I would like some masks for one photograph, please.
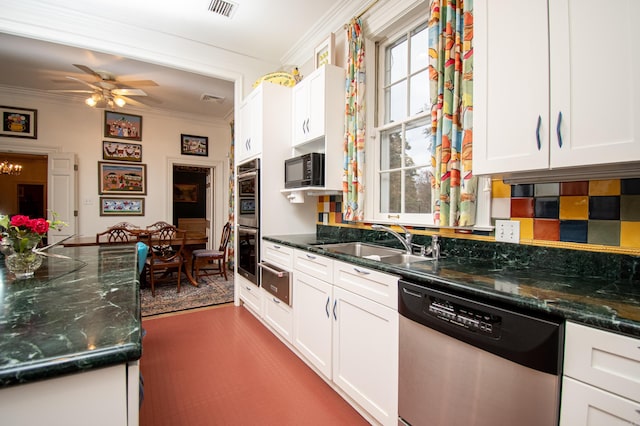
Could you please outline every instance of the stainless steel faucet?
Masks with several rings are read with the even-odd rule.
[[[432,238],[431,244],[428,250],[429,251],[431,256],[436,260],[440,258],[440,254],[439,237],[438,235],[433,235]]]
[[[403,245],[405,249],[407,254],[412,254],[412,247],[411,243],[412,239],[412,235],[407,228],[401,225],[398,225],[405,233],[404,237],[397,232],[390,228],[389,227],[377,224],[373,224],[370,228],[378,230],[383,230],[387,232],[397,238]]]

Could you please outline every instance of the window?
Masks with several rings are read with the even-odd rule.
[[[431,206],[431,127],[428,64],[428,38],[427,25],[424,21],[418,25],[407,27],[377,46],[378,61],[377,96],[377,128],[375,185],[377,197],[374,216],[376,220],[388,220],[419,224],[432,223]]]

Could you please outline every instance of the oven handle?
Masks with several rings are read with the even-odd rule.
[[[288,275],[288,271],[279,271],[274,269],[269,266],[267,266],[267,264],[261,262],[257,264],[259,267],[264,269],[270,272],[275,275],[279,278],[283,278],[284,276]]]
[[[258,230],[256,228],[252,228],[241,226],[243,225],[238,225],[238,230],[248,234],[257,235]]]
[[[257,171],[251,171],[249,172],[244,172],[238,175],[238,180],[257,176]]]

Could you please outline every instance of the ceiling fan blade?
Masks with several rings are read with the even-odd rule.
[[[155,82],[151,80],[134,80],[124,81],[116,80],[116,82],[119,86],[134,87],[157,86],[159,85]]]
[[[135,99],[124,96],[119,96],[121,97],[129,104],[133,105],[134,106],[146,106],[145,104],[136,100]]]
[[[101,91],[103,89],[93,84],[77,78],[69,76],[68,76],[65,78],[79,82],[88,86],[95,90]]]
[[[61,93],[95,93],[95,91],[91,90],[70,90],[58,89],[54,89],[52,90],[47,90],[48,92]]]
[[[115,89],[110,92],[114,94],[114,95],[121,96],[147,96],[147,95],[143,90],[139,89],[129,89],[125,88],[123,89]]]
[[[102,76],[90,68],[84,65],[77,64],[73,64],[75,67],[90,75],[97,77],[98,79],[102,79]]]

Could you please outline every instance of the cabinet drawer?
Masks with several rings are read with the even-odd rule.
[[[336,261],[334,264],[334,285],[338,286],[361,296],[380,303],[393,309],[397,309],[398,280],[398,276],[391,275],[347,263]]]
[[[239,296],[248,308],[257,316],[262,317],[263,313],[262,304],[263,300],[262,295],[262,289],[249,282],[246,280],[241,280],[238,284],[240,289]]]
[[[330,283],[333,282],[333,260],[329,258],[300,250],[295,250],[294,259],[294,267],[296,270],[304,272],[313,277]]]
[[[285,340],[290,343],[292,342],[293,320],[293,313],[291,307],[286,304],[267,292],[263,288],[264,310],[264,320]]]
[[[564,370],[565,375],[638,402],[640,402],[640,340],[569,322],[566,327]]]
[[[293,268],[293,257],[294,249],[289,247],[268,241],[262,240],[262,259],[268,261],[289,271]]]
[[[633,425],[640,424],[640,404],[564,376],[562,388],[562,401],[560,413],[560,426],[566,426],[583,425],[587,426],[614,425]]]

